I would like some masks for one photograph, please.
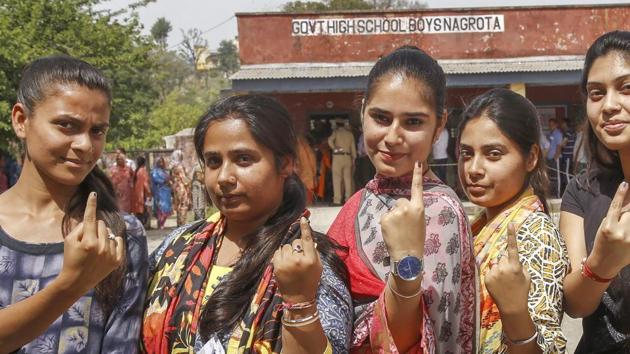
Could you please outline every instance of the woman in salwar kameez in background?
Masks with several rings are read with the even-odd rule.
[[[328,231],[329,236],[350,250],[345,262],[349,270],[351,291],[355,314],[354,334],[351,353],[473,353],[475,349],[476,280],[470,230],[464,210],[454,191],[440,181],[430,169],[427,162],[432,146],[446,124],[445,95],[445,76],[437,61],[416,47],[402,47],[377,62],[370,73],[362,107],[362,124],[367,152],[377,171],[375,178],[348,200]]]
[[[165,169],[166,164],[164,158],[159,158],[156,162],[156,164],[151,171],[151,183],[154,200],[154,209],[156,213],[158,229],[163,229],[167,218],[172,214],[172,200],[170,175]]]

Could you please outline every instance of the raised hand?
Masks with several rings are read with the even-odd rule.
[[[587,260],[588,266],[599,276],[605,278],[612,278],[618,274],[623,267],[630,264],[630,213],[623,207],[628,193],[628,182],[622,182],[615,194],[606,216],[602,221],[598,230],[594,243],[593,249]]]
[[[82,294],[95,286],[109,274],[121,265],[124,259],[125,249],[123,238],[117,234],[113,240],[108,237],[111,233],[104,222],[96,219],[97,196],[94,192],[89,195],[85,209],[83,221],[76,226],[64,239],[64,253],[63,266],[57,280],[62,283],[68,288]]]
[[[485,284],[488,291],[502,314],[512,314],[521,312],[527,309],[528,296],[531,282],[529,273],[522,265],[519,259],[518,252],[518,248],[516,232],[513,224],[509,224],[507,236],[507,257],[502,257],[498,263],[492,266],[485,275]]]
[[[274,271],[283,300],[290,303],[298,303],[311,301],[315,299],[322,272],[322,266],[319,254],[314,243],[310,226],[306,218],[302,217],[300,221],[301,237],[293,241],[291,245],[288,244],[283,246],[275,252],[272,261],[274,267]]]
[[[384,239],[390,256],[394,260],[399,259],[408,255],[413,255],[421,258],[423,256],[426,231],[425,211],[423,200],[423,166],[418,162],[414,168],[412,182],[410,199],[402,198],[398,199],[394,208],[390,211],[382,216],[380,222]]]

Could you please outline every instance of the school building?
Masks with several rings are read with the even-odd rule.
[[[232,76],[232,91],[236,93],[260,93],[274,96],[289,109],[299,130],[304,133],[333,118],[348,118],[354,127],[359,125],[359,107],[368,72],[377,59],[404,45],[413,45],[421,48],[437,59],[447,74],[449,127],[453,134],[463,106],[480,93],[494,87],[508,87],[526,96],[538,107],[545,128],[548,118],[582,119],[582,109],[579,84],[584,55],[591,42],[607,31],[630,28],[630,9],[629,5],[599,5],[579,6],[564,6],[472,8],[464,9],[425,9],[409,11],[360,11],[325,13],[237,13],[241,69]]]

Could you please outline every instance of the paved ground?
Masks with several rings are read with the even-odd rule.
[[[312,207],[310,209],[312,214],[310,219],[311,221],[311,225],[315,231],[326,232],[330,224],[334,219],[340,209],[339,207]],[[580,325],[581,321],[565,316],[562,325],[563,330],[568,339],[568,349],[567,353],[573,353],[581,336],[582,330]],[[168,228],[164,230],[158,230],[152,229],[147,232],[149,247],[150,252],[154,250],[161,242],[166,235],[172,230],[175,225],[175,219],[172,218],[168,220],[167,224]],[[472,206],[467,206],[468,211],[471,207]],[[156,223],[154,219],[152,223]],[[554,208],[552,205],[552,211]]]

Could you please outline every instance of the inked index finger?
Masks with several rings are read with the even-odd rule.
[[[417,161],[414,167],[412,179],[411,194],[410,203],[417,205],[422,205],[423,201],[423,166],[421,162]]]
[[[609,219],[615,223],[618,222],[620,217],[622,213],[622,208],[628,189],[628,182],[623,181],[618,188],[613,198],[608,211],[607,216]]]
[[[513,223],[508,224],[507,237],[507,248],[508,260],[512,263],[520,263],[518,252],[518,248],[517,237],[515,227]]]
[[[304,217],[300,217],[300,228],[301,234],[300,236],[304,250],[306,256],[312,256],[316,251],[315,246],[313,241],[312,232],[308,220]]]
[[[95,192],[91,192],[88,197],[84,213],[83,222],[83,233],[84,239],[87,235],[87,237],[95,237],[97,230],[96,210],[97,200],[97,196]]]

